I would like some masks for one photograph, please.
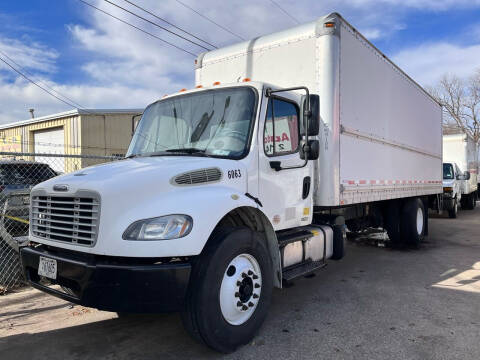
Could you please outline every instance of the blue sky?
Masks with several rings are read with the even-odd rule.
[[[168,46],[90,8],[76,0],[19,0],[0,2],[0,50],[48,85],[88,108],[115,108],[144,107],[164,94],[193,85],[193,57]],[[445,72],[465,77],[480,67],[480,0],[295,0],[275,0],[299,22],[307,22],[332,11],[337,11],[362,32],[379,48],[423,85],[434,85]],[[270,0],[181,0],[246,39],[294,26],[295,22],[274,6]],[[28,119],[28,109],[34,107],[37,116],[68,110],[69,107],[39,90],[1,64],[0,69],[0,123]],[[239,41],[235,37],[201,18],[175,0],[131,0],[140,5],[219,46],[230,44]],[[101,0],[85,0],[195,53],[202,52],[199,48],[181,41]],[[110,0],[122,6],[135,10],[122,0]]]

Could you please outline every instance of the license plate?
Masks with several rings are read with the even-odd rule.
[[[54,259],[47,258],[42,256],[40,256],[39,260],[38,275],[46,277],[52,279],[56,279],[57,277],[57,261]]]

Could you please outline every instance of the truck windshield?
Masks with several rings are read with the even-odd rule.
[[[237,159],[244,157],[248,152],[248,147],[250,134],[255,115],[256,99],[256,92],[250,88],[225,88],[223,89],[203,91],[195,93],[179,96],[157,102],[149,106],[145,111],[138,125],[127,153],[127,157],[144,156],[178,155],[199,156],[210,156]]]
[[[454,170],[452,164],[448,163],[444,163],[443,166],[443,179],[454,179]]]

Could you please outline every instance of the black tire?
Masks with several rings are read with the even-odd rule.
[[[468,195],[468,208],[469,210],[473,210],[474,209],[476,204],[476,199],[475,201],[476,196],[474,192]]]
[[[272,262],[263,235],[246,228],[232,228],[219,230],[210,240],[200,256],[196,258],[193,265],[189,288],[186,301],[186,309],[182,314],[182,318],[185,328],[194,338],[203,342],[214,350],[225,353],[233,352],[240,346],[248,343],[254,336],[266,318],[271,299],[273,287],[273,274]],[[241,254],[247,254],[255,258],[260,268],[262,283],[260,296],[256,307],[250,318],[240,325],[232,325],[224,319],[220,305],[220,289],[223,278],[231,261]]]
[[[331,258],[331,259],[335,260],[339,260],[343,258],[345,256],[346,252],[346,237],[345,226],[343,225],[334,225],[333,228],[333,252]]]
[[[458,210],[458,202],[456,198],[454,200],[454,204],[452,209],[448,211],[449,218],[457,218]]]
[[[419,198],[408,198],[404,204],[401,214],[401,229],[402,237],[406,243],[415,246],[419,246],[423,240],[425,236],[426,213],[423,203]]]
[[[400,210],[400,201],[389,201],[384,211],[384,228],[387,232],[388,236],[390,240],[393,245],[398,246],[403,244],[403,240],[401,235]]]

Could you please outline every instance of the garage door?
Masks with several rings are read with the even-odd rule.
[[[34,132],[34,145],[35,153],[58,154],[64,154],[64,131],[63,127],[53,129],[38,131]],[[65,172],[65,163],[64,158],[39,156],[35,156],[35,161],[49,164],[55,171],[61,172]]]

